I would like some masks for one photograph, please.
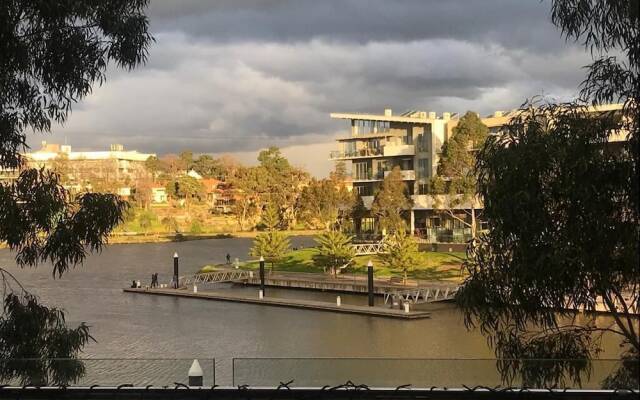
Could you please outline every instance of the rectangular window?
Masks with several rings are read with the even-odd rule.
[[[355,179],[362,180],[371,179],[368,164],[367,162],[359,162],[357,163],[353,163],[353,167],[354,177]]]
[[[418,173],[420,178],[426,178],[430,177],[430,168],[429,159],[427,158],[421,158],[419,159],[418,160]]]
[[[420,183],[419,185],[418,183],[418,194],[420,195],[424,195],[429,194],[429,185],[424,183]]]
[[[375,222],[374,218],[362,218],[361,221],[361,231],[364,233],[370,233],[374,232],[375,228]]]

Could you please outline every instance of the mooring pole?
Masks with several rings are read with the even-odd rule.
[[[368,277],[367,281],[368,293],[368,304],[370,307],[374,306],[374,291],[373,270],[373,265],[371,260],[370,260],[367,265],[367,273]]]
[[[174,263],[174,269],[173,276],[174,288],[177,289],[179,288],[179,281],[178,283],[179,277],[179,257],[177,252],[175,252],[173,257]]]
[[[265,294],[265,286],[264,282],[265,278],[265,262],[263,257],[261,255],[259,262],[260,285],[260,289],[262,293],[263,297]]]

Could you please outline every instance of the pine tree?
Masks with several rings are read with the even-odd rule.
[[[355,256],[355,250],[351,244],[351,238],[339,231],[327,231],[316,236],[315,240],[317,244],[317,253],[312,257],[315,264],[329,269],[332,274],[336,277],[338,268],[346,266],[352,263]]]
[[[387,238],[384,247],[384,252],[379,255],[384,265],[390,269],[399,270],[403,272],[403,280],[406,285],[408,271],[412,271],[420,261],[417,243],[413,237],[409,235],[402,228]]]
[[[251,255],[255,257],[262,257],[271,264],[271,273],[273,272],[275,263],[281,261],[290,250],[290,242],[287,235],[277,229],[281,221],[276,207],[269,204],[263,215],[262,222],[267,227],[268,231],[264,233],[258,234],[254,240],[251,251]]]

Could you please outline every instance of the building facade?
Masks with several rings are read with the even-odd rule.
[[[439,115],[434,112],[418,111],[409,111],[399,115],[394,115],[391,109],[385,109],[383,114],[331,113],[329,117],[348,121],[348,134],[337,139],[339,149],[329,154],[332,161],[344,161],[350,164],[350,174],[353,184],[353,188],[361,197],[366,208],[370,209],[377,189],[390,171],[396,167],[400,168],[403,180],[413,201],[413,207],[408,214],[408,224],[412,232],[420,235],[433,242],[464,242],[471,238],[471,211],[480,211],[483,207],[480,199],[456,205],[452,211],[457,218],[450,217],[440,209],[445,200],[441,197],[428,194],[429,180],[437,174],[437,169],[443,144],[450,138],[459,121],[459,114],[445,112]],[[518,111],[498,111],[480,119],[489,129],[490,134],[499,134],[504,127]],[[377,232],[376,221],[372,218],[364,218],[359,225],[362,233]],[[622,109],[620,104],[592,108],[593,112],[617,110]],[[625,140],[621,137],[611,137],[611,141]],[[478,229],[482,229],[482,224],[478,223]]]
[[[71,146],[54,144],[43,142],[40,150],[24,154],[27,167],[52,169],[59,173],[64,186],[72,190],[83,190],[87,188],[99,191],[108,191],[120,194],[124,197],[128,197],[136,183],[142,180],[152,178],[144,163],[148,158],[156,155],[151,153],[140,153],[136,151],[125,150],[122,145],[112,145],[108,151],[72,151]]]

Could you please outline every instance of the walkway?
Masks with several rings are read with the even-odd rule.
[[[393,318],[409,320],[414,319],[422,319],[430,317],[430,313],[423,311],[412,311],[406,312],[402,310],[379,307],[372,307],[343,304],[339,306],[334,303],[297,299],[271,298],[267,297],[259,299],[256,292],[256,297],[236,294],[223,293],[212,291],[194,293],[183,289],[141,289],[125,288],[123,292],[151,295],[159,295],[190,298],[257,304],[261,305],[285,307],[313,310],[335,312],[368,316]]]

